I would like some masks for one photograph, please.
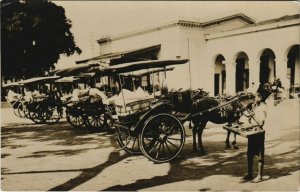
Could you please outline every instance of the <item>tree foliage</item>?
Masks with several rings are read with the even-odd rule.
[[[81,49],[77,47],[74,41],[74,37],[70,30],[72,25],[70,20],[66,18],[64,8],[46,0],[28,0],[24,2],[20,2],[19,0],[3,0],[1,3],[1,45],[1,59],[2,75],[9,77],[13,76],[18,77],[29,77],[37,75],[43,75],[45,71],[49,71],[50,69],[54,69],[54,65],[58,60],[61,53],[69,56],[75,53],[81,54]]]

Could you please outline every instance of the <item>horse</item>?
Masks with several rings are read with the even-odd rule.
[[[259,96],[264,102],[271,93],[271,89],[269,84],[267,85],[260,86],[260,88],[257,95],[251,93],[243,92],[239,93],[234,97],[224,103],[220,103],[217,98],[211,97],[204,97],[195,101],[194,100],[195,106],[191,115],[191,120],[194,125],[193,130],[193,150],[198,151],[205,154],[205,151],[202,142],[202,135],[203,131],[206,126],[207,122],[211,122],[217,124],[224,124],[226,123],[231,124],[238,121],[241,117],[243,115],[243,111],[247,110],[252,108],[256,101],[256,97]],[[227,137],[226,142],[229,146],[229,138],[230,132],[227,132]],[[197,146],[196,135],[198,136],[198,144]]]

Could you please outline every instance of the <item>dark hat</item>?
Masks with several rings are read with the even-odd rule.
[[[259,89],[258,87],[257,93],[260,95],[261,99],[262,102],[266,102],[264,101],[270,96],[272,92],[271,87],[269,83],[264,83],[266,84],[260,84]]]

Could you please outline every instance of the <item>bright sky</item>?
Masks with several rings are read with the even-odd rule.
[[[106,35],[117,35],[141,29],[147,27],[155,26],[181,18],[188,18],[204,20],[209,20],[209,18],[241,12],[253,19],[257,22],[286,15],[296,14],[300,12],[300,6],[299,2],[281,1],[255,1],[251,2],[247,1],[172,1],[174,2],[166,1],[130,1],[126,2],[122,1],[51,1],[56,4],[64,7],[66,12],[66,16],[72,21],[73,25],[71,29],[75,38],[77,44],[84,52],[80,55],[75,54],[70,57],[61,56],[61,58],[56,66],[60,68],[75,66],[75,61],[90,58],[99,54],[99,49],[96,40]]]

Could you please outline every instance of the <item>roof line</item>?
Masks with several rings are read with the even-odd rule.
[[[255,22],[254,20],[244,14],[240,13],[236,14],[216,19],[211,20],[206,22],[202,22],[187,20],[181,20],[181,19],[161,25],[157,27],[153,27],[140,30],[119,35],[110,37],[105,37],[97,40],[98,44],[103,44],[122,39],[140,35],[157,31],[168,28],[170,28],[178,26],[188,27],[197,28],[201,28],[213,25],[218,24],[229,21],[230,20],[239,19],[247,23],[248,24],[254,24]]]

